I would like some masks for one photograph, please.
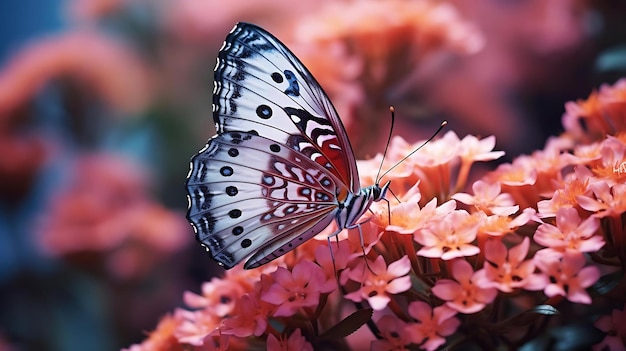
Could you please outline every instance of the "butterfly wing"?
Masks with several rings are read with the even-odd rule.
[[[334,219],[337,206],[335,199],[338,180],[323,167],[303,155],[276,141],[249,133],[237,132],[225,132],[212,138],[204,149],[192,159],[192,164],[187,183],[189,205],[188,218],[195,227],[197,238],[210,252],[214,259],[229,269],[247,257],[252,257],[246,263],[245,268],[254,268],[284,254],[323,230]]]
[[[281,143],[313,160],[335,175],[342,182],[344,187],[355,193],[361,190],[353,151],[344,128],[332,104],[316,80],[294,54],[274,36],[259,27],[245,23],[239,23],[230,32],[219,54],[215,74],[213,101],[213,114],[217,132],[235,131],[248,132],[266,137]]]

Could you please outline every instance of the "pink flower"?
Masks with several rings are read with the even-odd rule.
[[[478,212],[472,215],[480,217],[480,222],[479,233],[483,233],[493,237],[501,237],[516,230],[520,227],[526,224],[531,220],[540,221],[536,215],[536,211],[532,208],[525,208],[517,217],[513,218],[507,215],[500,215],[496,214],[488,216],[483,212]]]
[[[94,31],[69,32],[59,36],[37,41],[24,49],[12,58],[0,73],[0,115],[16,109],[31,100],[47,82],[59,77],[69,77],[84,84],[111,106],[125,112],[134,113],[144,108],[151,98],[151,85],[146,66],[136,54],[120,43]]]
[[[230,314],[234,310],[239,299],[245,292],[241,286],[228,280],[217,278],[212,278],[210,282],[206,282],[202,284],[202,295],[198,295],[189,291],[185,291],[183,297],[186,305],[195,309],[207,309],[209,313],[215,314],[216,316],[223,317]]]
[[[430,351],[438,348],[445,343],[445,337],[453,334],[460,324],[460,321],[454,317],[457,312],[449,307],[444,305],[432,309],[431,306],[421,301],[410,302],[408,310],[410,316],[417,320],[417,323],[409,323],[404,331],[409,334],[413,343],[420,344],[420,348]]]
[[[599,220],[594,217],[590,217],[583,221],[579,218],[578,211],[574,208],[563,208],[558,210],[556,217],[556,226],[546,223],[541,224],[537,229],[533,237],[536,242],[542,245],[561,252],[595,252],[604,246],[605,242],[600,235],[594,235],[599,227]]]
[[[460,145],[459,154],[463,160],[472,162],[477,161],[489,161],[497,159],[503,156],[506,152],[502,151],[492,151],[495,146],[496,139],[493,135],[480,140],[476,137],[472,135],[467,135],[461,140]]]
[[[378,256],[374,262],[370,261],[367,268],[364,260],[358,263],[356,267],[349,270],[348,277],[352,280],[361,283],[361,288],[344,296],[346,298],[356,302],[367,300],[371,307],[375,310],[381,310],[385,308],[390,300],[389,294],[397,294],[408,290],[411,286],[410,277],[407,275],[411,268],[410,261],[406,255],[400,259],[392,263],[387,268],[383,256]]]
[[[623,310],[614,309],[611,315],[601,316],[594,324],[595,327],[606,333],[605,338],[598,344],[593,346],[594,351],[610,350],[611,351],[622,351],[626,350],[626,308],[621,309]]]
[[[283,267],[279,267],[275,272],[271,274],[274,280],[274,284],[265,292],[261,294],[261,300],[265,301],[278,306],[278,309],[274,312],[274,316],[292,316],[302,307],[311,307],[319,305],[320,294],[331,292],[336,286],[328,282],[321,267],[310,261],[301,261],[293,267],[292,272]]]
[[[377,325],[381,333],[382,339],[372,341],[370,349],[372,351],[400,351],[407,350],[405,346],[411,343],[411,336],[405,329],[408,324],[393,315],[384,315],[378,320]]]
[[[476,284],[476,273],[474,273],[470,264],[465,259],[457,259],[452,262],[452,275],[456,281],[448,279],[440,279],[432,289],[432,291],[436,296],[445,301],[447,306],[459,312],[467,314],[475,313],[483,309],[486,305],[494,300],[497,294],[497,289],[489,287],[485,288]]]
[[[596,197],[586,196],[578,196],[577,199],[580,206],[588,211],[595,212],[594,216],[601,218],[607,216],[619,215],[626,212],[626,184],[617,184],[610,187],[607,182],[602,181],[591,184],[590,187]]]
[[[495,182],[490,184],[482,180],[478,180],[471,186],[474,193],[474,196],[464,193],[457,193],[452,196],[452,198],[465,204],[476,207],[479,210],[481,210],[488,214],[496,214],[506,216],[516,213],[520,206],[515,206],[514,200],[510,194],[501,193],[501,187],[499,182]]]
[[[269,317],[277,308],[273,305],[260,299],[260,295],[271,287],[273,283],[272,278],[266,274],[262,274],[256,283],[252,292],[247,293],[242,296],[238,302],[236,311],[228,318],[224,319],[223,324],[220,331],[225,334],[231,334],[240,337],[247,337],[251,335],[260,336],[266,331]]]
[[[507,251],[505,245],[499,240],[489,240],[485,245],[485,260],[484,268],[475,273],[474,278],[477,285],[484,287],[495,287],[501,291],[509,293],[516,288],[524,288],[530,290],[540,290],[544,288],[547,283],[545,276],[533,273],[535,269],[535,265],[532,259],[526,260],[525,259],[529,249],[530,241],[526,236],[521,243],[513,247]]]
[[[564,296],[569,300],[576,303],[591,304],[591,299],[585,289],[594,284],[600,277],[600,272],[598,268],[594,266],[590,266],[583,268],[585,264],[585,258],[581,252],[576,254],[566,252],[562,257],[558,257],[549,253],[541,253],[541,251],[535,255],[534,260],[536,266],[548,277],[549,282],[544,289],[544,293],[550,297],[558,295]]]
[[[577,196],[588,195],[592,194],[589,188],[590,181],[593,177],[593,175],[587,167],[581,166],[574,166],[574,172],[566,175],[559,189],[555,190],[551,198],[547,200],[542,200],[537,203],[537,207],[539,214],[539,216],[543,218],[556,216],[556,212],[563,207],[573,207],[578,205]]]
[[[297,329],[286,339],[281,338],[280,340],[273,335],[274,334],[269,334],[267,338],[267,342],[266,346],[268,351],[313,351],[312,345],[303,337],[300,329]]]
[[[176,309],[174,317],[181,320],[175,332],[176,337],[180,343],[184,343],[196,346],[202,346],[207,335],[217,330],[219,326],[220,320],[217,316],[204,310],[191,311]]]
[[[393,231],[402,234],[412,234],[426,226],[431,221],[439,219],[453,211],[456,207],[456,203],[451,200],[437,206],[437,198],[434,198],[430,201],[421,209],[418,203],[419,198],[415,199],[411,201],[403,202],[395,206],[391,210],[391,224],[386,227],[386,231]]]
[[[479,247],[469,244],[475,240],[478,231],[479,223],[471,218],[467,212],[462,210],[457,210],[452,212],[440,221],[432,223],[425,229],[416,232],[414,239],[424,246],[416,254],[426,257],[439,258],[444,260],[448,260],[459,257],[477,255],[480,251]]]

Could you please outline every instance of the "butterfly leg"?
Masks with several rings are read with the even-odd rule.
[[[340,286],[339,278],[336,266],[335,261],[334,255],[331,243],[331,238],[335,237],[337,244],[338,248],[339,246],[339,241],[338,236],[340,232],[341,234],[342,228],[327,236],[328,247],[330,251],[331,259],[333,264],[333,268],[337,282],[338,286]]]

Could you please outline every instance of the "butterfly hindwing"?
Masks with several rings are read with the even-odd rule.
[[[195,227],[198,239],[207,247],[214,258],[228,268],[247,257],[255,255],[255,259],[248,263],[246,269],[262,264],[267,255],[273,258],[278,257],[278,253],[294,247],[310,238],[326,227],[334,218],[336,185],[338,180],[318,164],[280,143],[254,134],[235,132],[225,132],[212,138],[204,149],[192,159],[192,165],[187,184],[189,195],[189,206],[188,217]]]
[[[358,192],[360,188],[353,152],[343,126],[334,108],[318,83],[299,60],[278,39],[259,27],[245,23],[238,23],[228,36],[218,56],[218,62],[215,72],[215,86],[213,98],[213,113],[218,133],[229,131],[251,132],[279,142],[305,155],[324,167],[353,192]]]

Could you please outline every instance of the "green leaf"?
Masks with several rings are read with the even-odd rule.
[[[592,285],[592,290],[601,295],[607,294],[617,286],[621,281],[624,274],[624,270],[620,270],[615,272],[607,274],[601,277],[596,283]]]
[[[550,316],[552,315],[556,315],[560,313],[554,306],[548,305],[538,305],[527,311],[527,313],[535,313]]]
[[[343,338],[353,333],[370,320],[373,314],[373,309],[368,308],[366,309],[358,310],[351,314],[341,321],[334,326],[330,328],[324,333],[320,335],[320,339],[334,339]]]

